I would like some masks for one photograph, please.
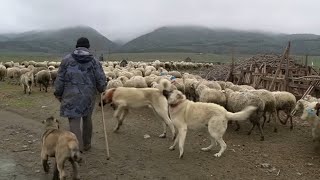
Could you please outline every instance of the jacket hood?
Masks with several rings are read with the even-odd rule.
[[[83,47],[78,47],[80,48],[77,48],[73,51],[72,56],[77,62],[82,63],[86,63],[92,61],[92,59],[94,59],[93,55],[92,55],[88,49]]]

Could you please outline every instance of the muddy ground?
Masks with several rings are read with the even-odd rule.
[[[247,133],[251,124],[242,121],[240,131],[234,132],[234,126],[230,125],[224,137],[227,144],[227,149],[221,158],[214,158],[214,153],[218,151],[219,147],[215,147],[211,152],[203,152],[199,149],[209,144],[208,134],[206,128],[188,131],[185,147],[185,153],[183,159],[178,159],[178,150],[170,151],[168,149],[172,142],[170,138],[171,134],[165,139],[157,138],[162,129],[160,121],[155,117],[150,109],[138,109],[131,111],[118,134],[111,131],[116,122],[112,119],[113,110],[109,107],[105,107],[105,114],[107,121],[107,128],[111,157],[110,161],[105,159],[105,145],[101,115],[101,110],[97,105],[93,115],[94,130],[92,148],[89,152],[83,154],[84,161],[80,166],[81,178],[86,180],[123,179],[257,179],[320,179],[320,155],[319,146],[312,142],[310,128],[307,123],[302,122],[298,118],[294,119],[295,127],[291,132],[289,126],[279,125],[278,133],[272,132],[272,123],[267,124],[265,128],[265,141],[260,141],[257,128],[249,137]],[[34,88],[34,92],[30,95],[24,95],[20,86],[0,82],[0,179],[32,180],[37,179],[50,179],[52,175],[52,168],[49,175],[44,174],[40,161],[40,138],[44,128],[40,121],[51,115],[58,117],[63,124],[62,128],[67,128],[67,119],[59,117],[59,102],[53,98],[53,90],[49,89],[49,93],[40,92],[38,88]],[[149,139],[144,139],[145,134],[151,135]],[[70,169],[68,162],[66,166]],[[70,180],[70,170],[68,176]]]

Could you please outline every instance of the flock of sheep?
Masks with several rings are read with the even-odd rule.
[[[189,100],[219,104],[231,112],[237,112],[250,105],[258,107],[257,113],[255,113],[248,119],[252,123],[252,127],[249,131],[249,135],[257,125],[260,132],[260,140],[264,140],[263,127],[266,121],[268,122],[273,119],[274,130],[276,133],[278,122],[285,124],[289,118],[291,122],[291,129],[293,128],[291,112],[294,110],[299,111],[303,110],[307,103],[315,101],[315,98],[309,98],[297,102],[296,98],[292,93],[284,91],[277,91],[273,92],[263,89],[256,89],[247,85],[236,85],[231,82],[219,81],[209,81],[199,76],[182,72],[191,69],[195,69],[205,67],[209,68],[215,65],[208,63],[176,62],[161,62],[157,60],[152,62],[130,62],[124,65],[119,62],[102,62],[102,66],[105,73],[108,78],[108,82],[107,89],[119,87],[128,87],[145,88],[147,87],[156,88],[161,79],[165,78],[171,81],[173,89],[177,89],[184,93]],[[41,90],[41,85],[43,85],[46,92],[50,82],[52,85],[56,77],[60,62],[42,62],[27,61],[20,63],[8,62],[0,63],[0,81],[6,77],[23,85],[25,94],[26,90],[30,94],[33,86],[39,85]],[[284,111],[286,115],[286,120],[281,120],[279,116],[279,111]],[[241,127],[236,122],[237,130]]]

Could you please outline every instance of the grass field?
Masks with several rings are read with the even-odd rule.
[[[193,62],[222,62],[226,63],[231,62],[231,54],[226,54],[222,55],[218,54],[205,53],[201,54],[197,53],[114,53],[109,55],[105,54],[104,59],[108,61],[120,61],[124,59],[131,61],[152,61],[156,60],[165,61],[183,61],[189,56]],[[5,53],[0,53],[0,62],[12,61],[16,62],[20,62],[28,60],[41,61],[60,61],[64,55],[54,55],[44,54],[24,53],[15,54]],[[311,65],[313,61],[314,66],[320,67],[320,56],[308,56],[308,64]],[[305,60],[305,56],[297,55],[298,56],[293,55],[298,63],[304,64]],[[254,55],[245,55],[235,54],[234,56],[236,60],[239,59],[244,59],[250,57]],[[100,55],[96,54],[95,56],[97,57]]]

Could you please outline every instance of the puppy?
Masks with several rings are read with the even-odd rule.
[[[160,116],[163,121],[162,123],[163,127],[163,133],[159,137],[163,138],[166,137],[166,125],[168,125],[171,131],[173,140],[175,137],[175,129],[169,116],[168,111],[168,104],[166,96],[168,96],[170,90],[171,82],[165,79],[162,79],[159,84],[157,88],[139,88],[121,87],[108,89],[103,96],[103,105],[111,103],[116,109],[113,116],[116,118],[118,123],[114,129],[114,132],[118,131],[124,120],[130,108],[151,107],[156,115]],[[100,102],[98,106],[101,106]]]
[[[242,121],[247,120],[252,113],[256,111],[257,107],[249,106],[239,112],[235,113],[228,112],[225,108],[219,105],[212,103],[194,102],[186,99],[186,96],[182,92],[178,90],[174,90],[170,95],[168,100],[170,117],[172,118],[173,123],[178,130],[177,136],[173,144],[169,149],[173,151],[178,141],[179,145],[180,154],[179,158],[182,158],[184,153],[184,146],[187,130],[189,128],[196,128],[202,126],[208,125],[208,130],[210,135],[211,143],[209,146],[201,149],[203,151],[209,151],[213,147],[214,143],[218,142],[221,148],[219,152],[214,155],[216,157],[220,157],[226,148],[226,144],[222,138],[227,128],[228,120],[238,121]]]
[[[311,127],[312,132],[313,142],[317,141],[320,142],[320,118],[317,116],[319,115],[320,103],[316,102],[312,102],[308,104],[307,103],[303,111],[303,113],[301,117],[302,120],[304,120],[308,121],[312,128]]]
[[[56,162],[54,172],[53,179],[60,179],[61,180],[66,178],[66,174],[64,170],[64,164],[67,159],[71,162],[73,169],[73,179],[80,179],[78,172],[78,164],[81,160],[78,141],[76,137],[72,132],[68,131],[60,130],[59,127],[59,121],[53,117],[50,117],[43,121],[45,125],[45,131],[42,136],[42,143],[41,156],[43,168],[46,173],[49,173],[48,157],[55,157]]]

